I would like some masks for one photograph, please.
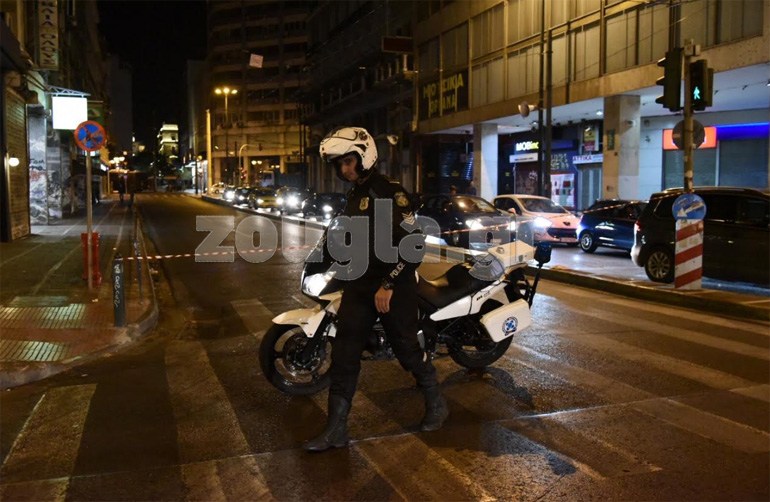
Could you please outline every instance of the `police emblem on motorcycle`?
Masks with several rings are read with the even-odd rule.
[[[365,197],[361,199],[359,205],[359,209],[362,211],[367,210],[369,205],[369,198],[367,197]]]
[[[517,330],[518,321],[516,317],[508,317],[504,322],[502,327],[504,332],[506,336],[513,334]]]

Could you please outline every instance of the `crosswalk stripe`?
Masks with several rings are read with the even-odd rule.
[[[619,359],[641,363],[656,368],[661,371],[694,381],[715,389],[728,389],[749,386],[754,382],[714,369],[698,365],[688,361],[647,350],[599,335],[583,334],[574,338],[575,342],[592,348],[610,356],[614,356]]]
[[[759,400],[766,402],[770,402],[770,385],[765,384],[763,385],[758,385],[745,388],[737,389],[732,389],[731,392],[747,397]]]
[[[177,438],[180,462],[185,463],[248,454],[250,449],[234,410],[211,365],[207,354],[201,342],[187,341],[175,341],[170,343],[166,351],[166,367],[170,398],[177,427]]]
[[[630,329],[651,331],[665,336],[682,340],[753,358],[770,361],[770,354],[765,347],[754,346],[705,334],[697,331],[680,328],[674,330],[663,322],[657,321],[649,321],[634,315],[632,312],[623,314],[614,314],[604,309],[584,306],[576,307],[571,305],[567,302],[563,302],[562,307],[573,312],[586,316],[590,316],[608,322],[616,323]],[[563,290],[564,295],[586,298],[583,292],[574,292]]]
[[[187,489],[186,500],[193,501],[232,500],[258,500],[263,501],[274,500],[268,488],[257,462],[253,456],[244,456],[218,460],[182,465],[182,476]]]
[[[270,322],[275,315],[256,298],[232,301],[231,304],[239,316],[246,327],[251,333],[255,334],[264,332],[270,326]]]
[[[549,374],[579,388],[588,389],[593,393],[603,399],[614,403],[641,400],[655,397],[655,395],[622,382],[585,369],[568,364],[559,359],[544,354],[522,345],[511,345],[505,357],[513,360],[515,364],[520,364],[532,370]]]
[[[770,452],[770,434],[751,427],[689,406],[668,398],[664,398],[632,403],[631,408],[677,427],[727,446],[749,453],[765,453]]]
[[[43,395],[34,408],[16,439],[0,470],[0,476],[5,484],[33,479],[68,478],[73,472],[91,400],[96,388],[95,384],[51,388]]]
[[[661,470],[660,467],[637,458],[636,454],[625,450],[608,442],[604,439],[587,435],[578,427],[569,423],[574,417],[596,410],[571,410],[551,414],[525,417],[499,422],[499,425],[563,456],[580,471],[595,479],[615,478],[630,475],[644,474]]]
[[[354,440],[350,446],[366,459],[379,476],[387,482],[399,496],[406,500],[416,499],[449,500],[494,500],[491,496],[466,473],[459,470],[439,454],[436,449],[425,444],[418,435],[403,432],[402,426],[391,419],[389,414],[361,392],[357,392],[354,399],[349,419],[349,429]],[[365,424],[377,423],[380,431],[384,429],[394,431],[385,437],[360,439],[355,439],[356,432],[364,436],[367,432],[357,420],[357,417],[366,417]],[[326,393],[318,393],[311,398],[321,409],[326,410]],[[441,479],[441,483],[425,483],[426,475],[430,478]],[[381,447],[382,442],[394,442],[385,448]],[[413,467],[406,466],[415,459],[419,459]]]
[[[0,485],[0,500],[21,500],[65,502],[69,483],[69,478],[60,478],[58,479],[53,479],[6,484]]]
[[[703,312],[698,312],[699,321],[701,321],[716,326],[724,327],[732,329],[739,329],[770,337],[770,332],[766,323],[744,321],[740,320],[721,317]],[[620,298],[611,298],[603,297],[603,301],[611,304],[652,313],[666,315],[674,317],[681,318],[683,310],[659,304],[648,303],[637,300],[631,300]]]

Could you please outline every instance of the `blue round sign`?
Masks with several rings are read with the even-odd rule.
[[[679,196],[674,202],[672,207],[673,217],[678,220],[683,220],[687,219],[692,220],[701,220],[705,218],[706,212],[706,205],[702,198],[696,194],[692,193],[686,193]]]

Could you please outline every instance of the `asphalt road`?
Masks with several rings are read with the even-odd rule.
[[[0,499],[34,499],[377,500],[390,499],[423,500],[672,500],[735,499],[766,500],[770,497],[770,338],[766,324],[737,321],[542,280],[533,308],[534,326],[518,335],[503,359],[483,372],[468,372],[445,357],[435,361],[452,415],[443,430],[433,433],[417,432],[423,402],[411,379],[395,361],[365,362],[350,421],[352,447],[317,455],[305,453],[299,446],[324,426],[326,395],[289,398],[267,384],[256,362],[259,342],[273,315],[308,303],[297,291],[301,258],[319,232],[290,225],[275,234],[285,251],[268,258],[255,250],[256,242],[230,231],[222,246],[237,246],[243,253],[226,262],[200,262],[228,256],[202,242],[208,232],[196,231],[196,216],[220,216],[219,228],[261,229],[260,238],[268,238],[268,222],[182,195],[141,194],[137,201],[156,251],[164,256],[199,252],[199,260],[182,257],[163,259],[160,279],[161,320],[157,329],[143,342],[118,355],[0,395]]]

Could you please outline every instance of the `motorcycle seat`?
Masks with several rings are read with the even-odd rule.
[[[470,273],[470,265],[465,263],[453,265],[442,275],[430,280],[426,279],[421,275],[417,288],[420,299],[436,309],[442,308],[489,285],[493,281],[483,281],[473,277]]]

